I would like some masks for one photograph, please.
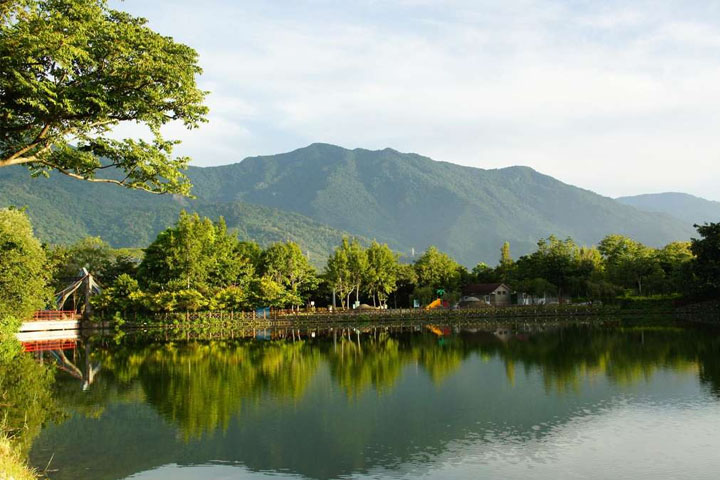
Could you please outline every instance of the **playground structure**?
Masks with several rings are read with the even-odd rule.
[[[426,310],[430,310],[438,308],[442,308],[442,299],[438,298],[429,304],[425,307]]]
[[[441,299],[442,298],[438,298],[432,302],[425,307],[425,310],[432,310],[436,309],[449,308],[449,302]]]

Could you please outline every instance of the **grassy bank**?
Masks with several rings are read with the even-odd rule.
[[[0,436],[0,480],[35,480],[39,478],[33,470],[28,467],[26,463],[21,457],[7,437]]]

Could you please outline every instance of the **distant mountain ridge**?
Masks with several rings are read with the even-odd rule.
[[[531,251],[538,239],[549,235],[570,236],[582,244],[593,244],[609,233],[623,233],[653,246],[690,238],[693,227],[666,214],[645,212],[603,196],[561,182],[525,166],[488,170],[457,165],[388,149],[373,151],[362,149],[350,150],[327,144],[314,144],[291,152],[275,155],[251,157],[232,165],[202,168],[192,166],[188,171],[197,200],[127,191],[111,185],[88,184],[55,175],[50,179],[30,179],[24,169],[0,168],[0,205],[27,205],[42,237],[63,241],[82,229],[94,235],[100,235],[117,245],[146,245],[159,230],[172,223],[181,207],[209,215],[227,214],[236,205],[239,213],[227,221],[230,226],[261,224],[281,237],[303,232],[301,242],[316,241],[313,231],[324,232],[328,242],[346,232],[389,243],[391,247],[407,255],[433,244],[453,256],[468,267],[480,261],[495,264],[503,241],[510,241],[514,257]],[[313,247],[319,251],[331,248],[324,240]]]
[[[697,224],[702,224],[706,222],[716,222],[720,221],[720,202],[705,199],[685,193],[675,192],[663,192],[665,193],[647,194],[632,196],[620,197],[616,199],[617,201],[634,207],[644,211],[665,213],[677,218],[690,225]]]
[[[350,150],[328,144],[314,144],[307,147],[279,155],[251,157],[232,165],[191,170],[190,175],[196,188],[195,193],[206,201],[223,201],[240,200],[297,212],[331,226],[387,242],[402,252],[420,251],[433,244],[453,255],[464,264],[471,265],[480,260],[495,264],[503,241],[510,241],[515,256],[531,251],[539,238],[550,235],[571,236],[581,243],[593,244],[609,233],[624,233],[648,244],[657,245],[690,237],[693,229],[666,215],[643,212],[592,192],[568,185],[525,166],[486,170],[435,161],[422,155],[401,153],[391,149],[372,151],[361,149]]]

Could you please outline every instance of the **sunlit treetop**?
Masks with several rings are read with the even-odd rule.
[[[177,141],[163,139],[159,129],[166,123],[176,121],[191,129],[206,121],[207,108],[203,104],[206,93],[197,88],[196,78],[201,72],[196,51],[157,33],[146,26],[147,21],[110,8],[105,0],[11,0],[0,2],[0,167],[25,164],[34,176],[55,171],[72,177],[95,182],[112,183],[156,193],[189,193],[190,185],[182,171],[187,165],[189,158],[171,156]],[[112,129],[123,122],[137,123],[152,131],[153,140],[118,139],[111,136]]]

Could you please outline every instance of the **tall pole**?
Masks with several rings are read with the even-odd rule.
[[[83,316],[83,320],[89,320],[92,313],[92,307],[90,301],[91,296],[92,292],[92,276],[88,273],[85,277],[84,281],[85,285],[85,296]]]

